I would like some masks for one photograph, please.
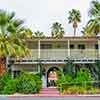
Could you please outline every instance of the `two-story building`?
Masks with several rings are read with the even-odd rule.
[[[11,66],[12,77],[16,77],[20,72],[22,70],[27,71],[33,73],[39,73],[41,68],[40,67],[39,65],[41,64],[42,65],[42,69],[44,73],[45,79],[44,77],[45,85],[48,78],[48,73],[54,69],[54,68],[56,69],[63,70],[63,68],[68,59],[66,58],[71,58],[69,59],[73,61],[73,66],[75,71],[81,67],[88,67],[91,71],[93,73],[94,77],[97,77],[96,73],[97,71],[97,67],[96,69],[95,62],[98,60],[100,60],[100,38],[98,37],[69,37],[57,38],[48,37],[44,38],[39,38],[27,39],[26,42],[27,45],[30,50],[30,51],[32,55],[28,57],[17,59],[9,59],[8,64],[9,66],[11,60],[15,60],[15,61]]]

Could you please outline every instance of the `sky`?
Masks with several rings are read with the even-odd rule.
[[[68,13],[72,8],[80,10],[82,18],[81,19],[81,23],[78,24],[78,27],[76,35],[82,35],[81,31],[82,29],[82,27],[84,27],[89,19],[88,15],[88,11],[90,7],[90,4],[91,0],[0,0],[0,9],[3,9],[12,12],[13,10],[16,14],[16,18],[17,17],[24,20],[25,22],[25,24],[24,25],[29,28],[34,32],[38,30],[43,32],[47,35],[50,36],[51,31],[51,27],[54,22],[58,22],[61,23],[64,28],[66,37],[67,36],[72,36],[73,34],[73,29],[72,24],[68,24]]]

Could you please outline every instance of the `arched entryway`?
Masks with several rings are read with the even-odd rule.
[[[55,82],[57,79],[57,73],[55,72],[60,71],[60,68],[56,67],[50,67],[47,71],[47,87],[51,86],[55,86],[56,85]]]

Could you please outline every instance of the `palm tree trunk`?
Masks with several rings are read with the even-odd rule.
[[[74,36],[76,36],[76,27],[74,27]]]
[[[0,76],[3,75],[6,70],[5,69],[5,58],[4,57],[0,57]]]

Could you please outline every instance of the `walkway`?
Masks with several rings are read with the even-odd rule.
[[[43,88],[40,92],[39,96],[49,96],[47,97],[52,96],[56,96],[54,97],[59,96],[60,96],[60,94],[58,90],[56,90],[58,89],[54,87],[51,87],[47,88]]]

